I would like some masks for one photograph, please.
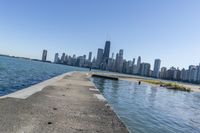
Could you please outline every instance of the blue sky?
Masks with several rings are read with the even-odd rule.
[[[173,65],[181,68],[193,64],[197,65],[200,61],[200,4],[200,0],[0,0],[0,53],[35,58],[41,58],[42,49],[46,49],[50,52],[48,58],[52,60],[54,57],[55,52],[80,55],[87,54],[91,50],[96,57],[97,48],[104,47],[105,40],[110,39],[111,41],[111,51],[116,53],[120,48],[124,49],[124,57],[127,59],[137,58],[140,54],[142,61],[151,63],[152,65],[155,58],[160,58],[162,61],[162,66],[166,66],[169,67]]]

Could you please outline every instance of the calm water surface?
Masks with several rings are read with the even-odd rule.
[[[92,78],[93,81],[97,87],[103,94],[108,101],[112,106],[121,119],[133,133],[200,133],[200,93],[191,93],[179,91],[176,91],[158,87],[158,88],[147,85],[143,85],[139,86],[137,83],[125,81],[116,81],[99,78]]]
[[[20,89],[22,89],[28,87],[32,85],[51,78],[58,75],[68,72],[73,71],[85,71],[86,69],[79,68],[61,65],[55,64],[46,63],[33,61],[29,60],[12,58],[8,57],[4,57],[0,56],[0,96],[14,92]]]

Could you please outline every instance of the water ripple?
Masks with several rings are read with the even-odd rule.
[[[108,101],[113,107],[115,111],[129,128],[132,132],[137,133],[200,133],[200,93],[190,93],[179,91],[170,90],[165,88],[159,88],[153,87],[149,85],[138,85],[137,83],[125,81],[116,81],[98,78],[93,78],[92,80],[100,91],[101,91]]]

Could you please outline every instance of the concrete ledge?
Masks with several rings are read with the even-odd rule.
[[[52,78],[44,81],[40,83],[33,85],[27,88],[22,89],[18,91],[12,93],[4,96],[1,96],[0,99],[5,98],[10,98],[8,97],[13,98],[26,99],[28,97],[42,90],[47,86],[51,85],[59,80],[64,79],[62,78],[68,75],[70,75],[74,72],[69,72],[64,74],[63,74]]]
[[[97,74],[92,74],[92,77],[96,77],[109,79],[114,80],[118,80],[118,77],[116,77],[108,75],[100,74],[101,73]]]
[[[0,128],[2,133],[10,133],[14,132],[19,133],[23,132],[34,133],[64,133],[68,132],[81,133],[127,133],[129,132],[125,125],[121,121],[116,114],[108,104],[104,97],[97,91],[95,86],[90,80],[91,74],[84,72],[74,72],[65,74],[64,74],[39,84],[6,96],[0,100]]]

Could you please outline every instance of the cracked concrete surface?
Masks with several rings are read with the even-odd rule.
[[[85,133],[98,133],[96,132],[105,133],[124,133],[128,132],[127,128],[124,125],[118,118],[115,113],[111,110],[106,101],[100,101],[93,95],[101,92],[91,90],[95,88],[94,84],[90,81],[90,75],[86,74],[86,72],[74,72],[73,74],[65,76],[65,77],[50,85],[45,87],[42,91],[36,93],[25,99],[11,98],[6,98],[0,99],[0,132],[3,133],[74,133],[78,132]]]

